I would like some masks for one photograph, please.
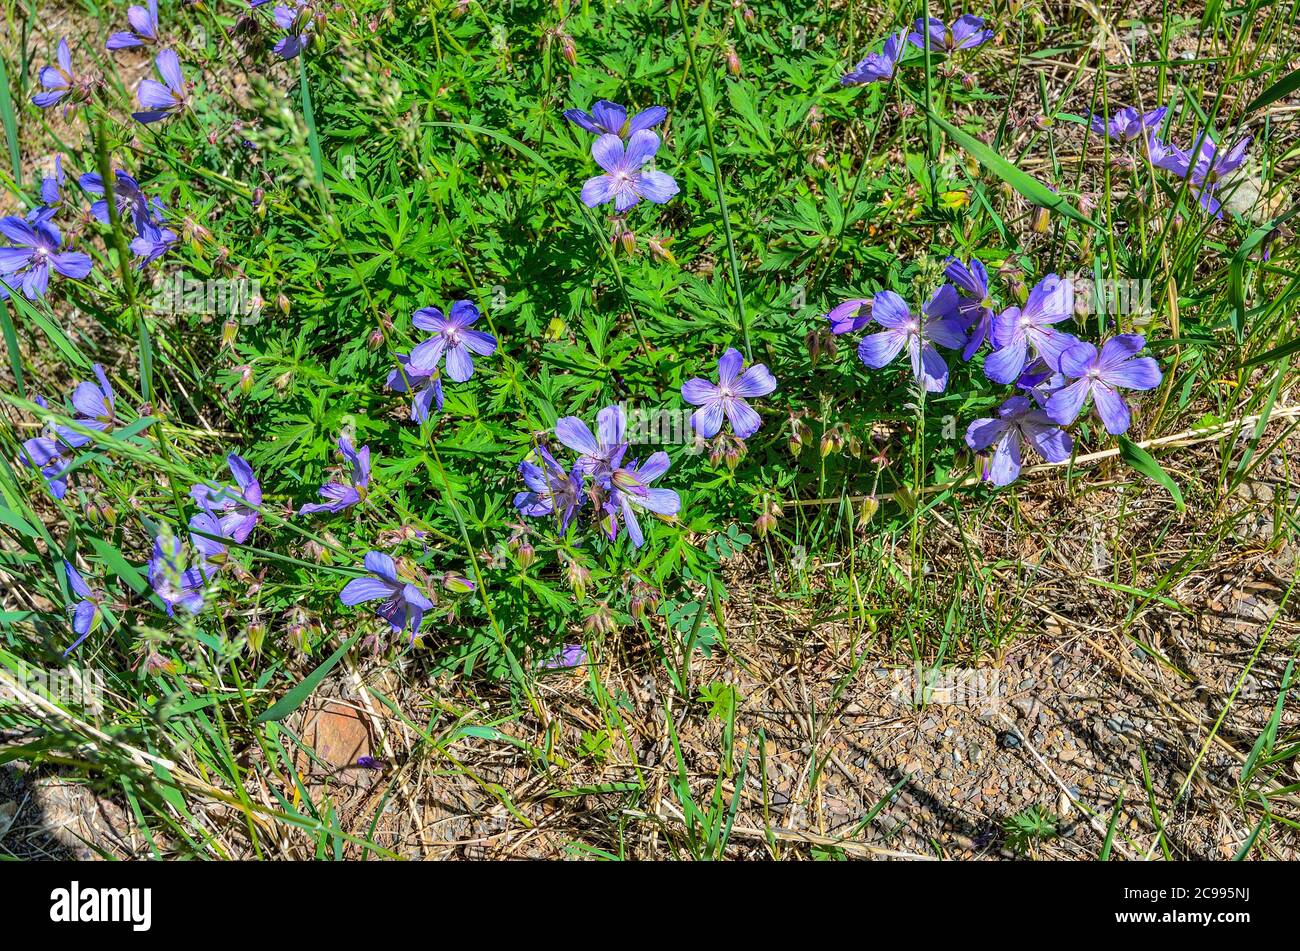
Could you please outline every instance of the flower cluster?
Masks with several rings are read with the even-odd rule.
[[[993,448],[993,463],[987,474],[995,484],[1006,485],[1020,473],[1020,442],[1027,440],[1050,462],[1065,461],[1072,449],[1072,440],[1059,428],[1075,422],[1089,398],[1107,432],[1118,435],[1128,431],[1131,413],[1119,390],[1151,390],[1161,383],[1161,373],[1153,358],[1137,356],[1146,343],[1140,335],[1119,335],[1105,342],[1100,350],[1057,326],[1074,317],[1074,288],[1071,281],[1049,273],[1030,290],[1024,304],[999,310],[991,295],[987,270],[977,258],[966,262],[951,256],[944,267],[948,282],[938,288],[915,316],[899,294],[885,289],[870,299],[851,299],[826,314],[835,335],[858,331],[874,321],[884,329],[864,337],[859,344],[858,356],[867,367],[879,370],[906,350],[916,382],[927,392],[943,392],[949,384],[949,365],[934,345],[961,351],[963,361],[972,360],[987,341],[992,348],[982,364],[987,379],[1000,384],[1015,384],[1031,395],[1008,398],[995,418],[978,419],[967,432],[966,443],[978,452]]]
[[[626,414],[621,406],[611,405],[598,412],[596,432],[578,417],[563,417],[556,423],[555,438],[579,457],[567,471],[544,446],[535,451],[542,465],[526,459],[518,469],[528,489],[515,495],[514,506],[523,516],[555,518],[564,534],[586,498],[590,499],[600,526],[611,541],[617,539],[620,516],[634,547],[641,547],[645,541],[637,513],[642,510],[670,518],[680,512],[680,498],[674,490],[650,487],[652,483],[667,472],[671,464],[665,451],[654,452],[643,463],[638,460],[623,464],[629,445],[626,438]]]
[[[91,437],[71,427],[51,424],[43,435],[30,438],[23,443],[22,459],[25,464],[40,471],[52,495],[59,499],[64,499],[68,485],[67,473],[70,463],[63,456],[64,451],[81,449],[91,442]],[[96,364],[92,367],[96,382],[83,381],[78,383],[72,393],[72,420],[80,427],[99,432],[107,432],[116,422],[115,393],[101,365]],[[42,408],[48,408],[48,403],[38,395],[35,400]]]
[[[993,31],[986,28],[984,18],[967,14],[958,17],[950,26],[935,18],[916,20],[911,31],[900,30],[886,38],[881,52],[871,52],[840,79],[843,85],[863,85],[892,80],[908,44],[924,51],[928,40],[931,53],[951,55],[980,46],[993,37]]]
[[[1109,117],[1094,114],[1089,118],[1092,131],[1126,147],[1135,144],[1140,148],[1141,155],[1154,167],[1173,173],[1177,178],[1187,181],[1191,192],[1206,211],[1219,219],[1223,216],[1222,204],[1216,194],[1224,180],[1244,164],[1251,138],[1248,134],[1226,149],[1211,139],[1207,130],[1202,130],[1194,136],[1193,145],[1185,150],[1164,141],[1158,132],[1169,110],[1163,106],[1143,113],[1131,107],[1123,107]]]

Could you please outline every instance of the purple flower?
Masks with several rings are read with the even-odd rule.
[[[206,561],[218,566],[222,564],[228,559],[228,550],[226,542],[229,539],[215,515],[207,511],[202,511],[192,516],[189,522],[191,547]]]
[[[570,109],[563,112],[564,117],[584,130],[598,135],[611,134],[625,139],[639,131],[652,128],[658,125],[666,118],[667,109],[660,106],[652,106],[638,113],[629,121],[626,109],[622,106],[606,100],[599,100],[592,108],[590,113],[576,109]]]
[[[948,257],[944,274],[961,292],[957,306],[965,329],[972,332],[962,354],[963,361],[969,361],[991,334],[994,315],[994,305],[990,295],[987,270],[981,261],[972,257],[968,266],[955,257]]]
[[[303,0],[297,0],[295,7],[277,6],[274,11],[274,21],[287,34],[277,42],[273,49],[274,53],[286,61],[296,58],[307,46],[310,41],[313,23],[312,11]]]
[[[72,626],[76,639],[62,654],[66,657],[84,641],[99,623],[101,616],[98,600],[82,576],[71,562],[64,560],[63,566],[69,589],[79,599],[72,610]]]
[[[124,218],[129,214],[138,228],[142,222],[151,221],[148,202],[139,183],[130,175],[118,168],[114,172],[113,193],[119,217]],[[97,173],[87,173],[80,176],[79,183],[83,190],[94,196],[105,196],[105,190],[102,177]],[[106,198],[102,197],[91,205],[90,211],[93,217],[102,224],[107,225],[111,222]]]
[[[981,451],[993,447],[992,457],[985,478],[999,486],[1008,485],[1018,477],[1021,467],[1022,442],[1029,441],[1048,462],[1061,462],[1069,458],[1073,446],[1072,439],[1041,409],[1024,396],[1012,396],[1000,406],[997,418],[983,418],[973,421],[968,428],[964,441],[974,450]]]
[[[1145,139],[1153,134],[1163,121],[1168,109],[1162,106],[1141,114],[1134,107],[1125,107],[1118,110],[1107,120],[1105,116],[1094,113],[1090,114],[1090,126],[1093,132],[1125,144]]]
[[[471,352],[484,356],[492,354],[497,346],[496,338],[486,332],[468,329],[482,316],[477,307],[469,300],[458,300],[452,305],[450,315],[445,318],[439,309],[432,307],[423,308],[414,312],[413,323],[417,328],[432,332],[434,336],[416,346],[410,353],[410,362],[419,368],[436,369],[446,354],[446,375],[455,382],[465,382],[473,376],[474,367]]]
[[[339,450],[349,465],[349,478],[347,483],[331,482],[321,486],[318,493],[329,501],[325,503],[308,503],[299,510],[299,514],[322,512],[337,513],[362,501],[366,496],[370,479],[370,448],[366,446],[356,451],[347,436],[341,436],[338,441]]]
[[[262,504],[262,493],[260,484],[247,461],[235,453],[227,455],[227,462],[238,487],[197,484],[192,486],[190,495],[200,507],[211,514],[220,514],[221,535],[243,545],[258,523],[260,517],[257,507]]]
[[[42,203],[47,207],[41,211],[52,214],[54,207],[62,204],[62,187],[66,180],[66,175],[62,166],[62,154],[55,156],[54,175],[43,177],[40,190]]]
[[[1160,385],[1162,374],[1154,358],[1136,356],[1146,344],[1143,335],[1123,334],[1106,341],[1099,352],[1092,344],[1081,342],[1067,350],[1061,360],[1061,372],[1073,381],[1052,395],[1046,403],[1046,413],[1061,425],[1068,425],[1078,417],[1088,396],[1092,396],[1094,407],[1106,430],[1113,435],[1124,434],[1130,426],[1130,411],[1118,389],[1149,390]]]
[[[1214,195],[1224,178],[1237,169],[1245,162],[1247,148],[1252,140],[1249,135],[1241,139],[1225,152],[1204,133],[1197,141],[1198,145],[1193,151],[1196,157],[1192,160],[1190,152],[1171,162],[1172,170],[1182,177],[1190,176],[1191,183],[1201,205],[1212,215],[1222,218],[1222,209],[1220,203]]]
[[[187,567],[182,541],[171,534],[155,538],[153,554],[148,566],[148,576],[153,591],[164,603],[168,616],[174,616],[175,607],[179,606],[189,614],[196,615],[202,611],[205,599],[205,589],[209,581],[216,573],[216,569],[201,559],[194,565]]]
[[[1015,383],[1016,387],[1026,392],[1038,406],[1045,407],[1047,400],[1066,384],[1066,378],[1061,372],[1052,370],[1041,358],[1036,359],[1027,366]]]
[[[586,664],[588,659],[587,652],[581,644],[566,644],[561,650],[551,657],[541,662],[541,669],[551,670],[578,667]]]
[[[106,46],[107,50],[114,50],[138,47],[144,45],[152,45],[158,41],[159,23],[157,0],[147,0],[147,9],[136,5],[130,6],[127,15],[131,30],[112,33],[109,37]]]
[[[187,106],[186,86],[175,51],[168,49],[158,53],[155,61],[158,73],[164,79],[162,83],[150,78],[142,79],[137,88],[137,98],[144,111],[133,113],[133,117],[142,123],[151,123],[179,113]]]
[[[728,349],[718,361],[718,385],[697,377],[689,380],[682,386],[682,396],[686,402],[701,408],[692,414],[691,423],[697,434],[707,439],[717,435],[721,428],[724,415],[731,424],[734,434],[741,440],[751,437],[761,427],[761,418],[744,400],[764,396],[774,391],[778,385],[765,364],[757,364],[741,372],[744,363],[742,355],[736,349]]]
[[[30,300],[44,296],[48,288],[51,269],[63,276],[75,279],[85,279],[92,267],[92,259],[85,253],[59,250],[64,240],[57,227],[49,220],[28,221],[16,216],[0,217],[0,234],[14,242],[16,246],[0,247],[0,280],[10,287],[21,286],[24,296]],[[9,298],[9,289],[0,285],[0,301]]]
[[[542,463],[541,467],[526,459],[521,462],[518,470],[528,489],[515,495],[513,504],[522,516],[542,517],[558,513],[561,524],[561,534],[566,532],[573,518],[583,503],[583,477],[578,467],[569,473],[558,463],[547,449],[539,446],[536,452]]]
[[[914,317],[903,299],[894,291],[883,291],[875,295],[872,304],[872,318],[886,330],[867,336],[860,342],[858,354],[863,363],[870,368],[879,369],[894,360],[907,347],[915,378],[928,392],[941,392],[947,387],[948,365],[934,347],[933,341],[950,348],[961,348],[967,343],[957,311],[957,293],[951,285],[944,285],[938,289],[923,309],[924,318]]]
[[[1185,176],[1188,171],[1188,160],[1185,154],[1179,149],[1164,142],[1154,130],[1149,130],[1142,141],[1144,146],[1144,154],[1147,160],[1155,167],[1170,171],[1180,176]]]
[[[897,62],[903,50],[905,34],[901,31],[888,37],[884,44],[882,52],[869,54],[848,73],[841,78],[841,85],[860,85],[889,80],[893,78]]]
[[[357,768],[373,770],[382,770],[385,766],[385,762],[381,759],[368,755],[358,756],[355,764]]]
[[[617,135],[609,134],[601,135],[592,145],[592,156],[606,173],[591,178],[583,185],[580,199],[590,208],[613,201],[617,212],[624,212],[644,198],[656,204],[662,204],[670,200],[679,190],[675,180],[665,173],[655,170],[643,170],[644,166],[652,160],[661,142],[655,133],[645,128],[631,134],[625,148],[623,140]]]
[[[81,427],[101,432],[106,431],[115,421],[115,393],[101,365],[95,363],[92,368],[98,382],[79,381],[73,392],[72,399],[75,412],[74,419]],[[68,427],[55,427],[59,437],[70,448],[77,449],[91,442],[91,438]]]
[[[135,268],[141,269],[167,252],[179,243],[179,237],[175,231],[158,223],[145,221],[139,224],[138,234],[130,243],[130,248],[136,256]]]
[[[70,464],[62,457],[58,441],[48,436],[29,438],[24,442],[21,457],[23,463],[40,471],[52,495],[57,499],[64,499],[67,489],[67,479],[66,470]],[[39,400],[43,406],[45,401]]]
[[[409,355],[403,354],[396,354],[399,367],[391,371],[386,381],[387,387],[398,392],[413,392],[410,419],[423,424],[429,418],[431,407],[435,405],[440,412],[443,407],[443,392],[440,377],[435,368],[416,366]]]
[[[57,65],[48,65],[39,70],[38,81],[44,91],[33,95],[32,103],[43,109],[54,106],[67,97],[68,101],[65,105],[65,114],[70,106],[90,97],[90,82],[84,79],[80,79],[73,74],[70,52],[66,39],[61,39],[57,49]]]
[[[868,325],[871,320],[871,299],[851,299],[836,306],[826,316],[831,325],[832,333],[837,335],[857,331]]]
[[[376,614],[388,622],[396,633],[410,626],[413,641],[421,625],[425,612],[433,608],[434,604],[416,585],[398,577],[396,564],[390,555],[377,551],[371,551],[365,555],[364,563],[371,576],[353,579],[341,590],[340,599],[343,604],[351,606],[382,598],[382,602],[376,609]]]
[[[603,479],[620,464],[627,447],[626,437],[626,416],[621,405],[611,405],[601,410],[597,416],[597,434],[593,434],[590,428],[580,419],[574,416],[564,417],[557,421],[555,432],[557,439],[565,446],[580,455],[574,467],[575,472]]]
[[[929,17],[928,24],[931,50],[949,53],[962,49],[971,49],[983,44],[993,36],[993,30],[984,28],[984,18],[967,14],[960,17],[948,28],[941,20]],[[922,31],[926,29],[926,21],[918,17],[907,38],[912,45],[924,51],[926,43],[925,35]]]
[[[1032,289],[1024,307],[1010,307],[993,319],[992,341],[996,349],[985,360],[985,374],[991,381],[1008,385],[1017,379],[1029,361],[1029,348],[1053,370],[1059,369],[1061,353],[1079,341],[1071,335],[1057,330],[1052,325],[1073,317],[1074,293],[1072,282],[1050,273]]]
[[[607,478],[608,495],[605,504],[606,517],[604,521],[611,542],[617,535],[619,514],[621,514],[629,537],[635,547],[640,548],[645,541],[636,513],[640,509],[668,517],[675,516],[680,510],[680,498],[674,490],[650,488],[650,484],[669,470],[670,462],[667,453],[660,451],[653,454],[641,466],[634,462],[628,468],[616,468]]]

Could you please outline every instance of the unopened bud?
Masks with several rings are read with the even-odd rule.
[[[728,72],[734,76],[739,76],[741,72],[741,63],[738,55],[734,47],[729,46],[726,51],[726,64]]]
[[[526,568],[534,562],[536,558],[535,548],[526,540],[522,540],[519,544],[516,550],[516,557],[521,567]]]
[[[567,35],[561,35],[560,41],[562,54],[565,60],[571,65],[577,65],[578,58],[576,47],[573,40]]]
[[[1046,207],[1040,206],[1036,206],[1031,217],[1031,230],[1037,234],[1042,235],[1047,233],[1050,223],[1050,212]]]
[[[238,326],[237,322],[231,319],[227,319],[223,324],[222,329],[220,345],[221,350],[233,344],[236,339],[238,331]]]
[[[267,628],[264,622],[257,620],[250,623],[245,630],[245,634],[250,650],[255,654],[260,653],[265,639]]]

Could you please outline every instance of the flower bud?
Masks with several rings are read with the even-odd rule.
[[[1042,235],[1047,233],[1050,223],[1050,212],[1046,207],[1040,206],[1036,206],[1031,217],[1030,229],[1036,234]]]
[[[861,524],[869,523],[879,509],[879,502],[873,495],[863,500],[860,506],[858,514],[859,522]]]
[[[741,64],[740,59],[734,47],[728,46],[726,52],[726,64],[728,72],[734,76],[739,76],[741,72]]]
[[[457,572],[452,571],[444,574],[442,581],[443,586],[454,595],[465,595],[473,593],[476,589],[474,582]]]
[[[561,51],[564,58],[570,65],[576,66],[578,59],[576,47],[572,38],[566,34],[562,34],[560,38],[561,47]]]
[[[728,445],[724,453],[725,462],[729,470],[734,472],[745,453],[745,443],[738,439]]]
[[[522,568],[526,568],[535,561],[536,555],[534,547],[526,539],[520,541],[516,550],[516,555],[518,562]]]
[[[755,520],[754,527],[756,534],[761,538],[766,537],[768,533],[776,527],[777,521],[775,517],[765,511]]]
[[[260,620],[255,620],[247,625],[244,632],[250,649],[254,654],[260,654],[265,638],[267,630],[265,623]]]

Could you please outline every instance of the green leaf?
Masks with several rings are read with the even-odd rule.
[[[1268,105],[1300,89],[1300,69],[1296,69],[1280,79],[1267,88],[1245,108],[1244,113],[1249,113]]]
[[[1122,435],[1118,437],[1120,456],[1131,468],[1167,489],[1172,496],[1179,512],[1185,511],[1185,503],[1180,489],[1176,483],[1151,455],[1127,437]]]
[[[1034,204],[1047,208],[1099,231],[1102,230],[1096,222],[1079,211],[1055,192],[977,139],[952,124],[932,111],[927,109],[930,119],[944,131],[955,143],[975,157],[980,163]]]
[[[1281,216],[1252,231],[1242,243],[1234,255],[1229,265],[1229,278],[1228,297],[1230,305],[1230,322],[1239,342],[1245,339],[1245,320],[1246,314],[1244,269],[1247,261],[1255,249],[1278,227],[1300,212],[1299,202]],[[1255,362],[1266,362],[1260,358]]]
[[[363,632],[359,631],[346,641],[328,658],[302,681],[255,719],[255,723],[263,723],[282,720],[298,709],[307,699],[323,679],[342,659],[350,648],[360,637]]]

